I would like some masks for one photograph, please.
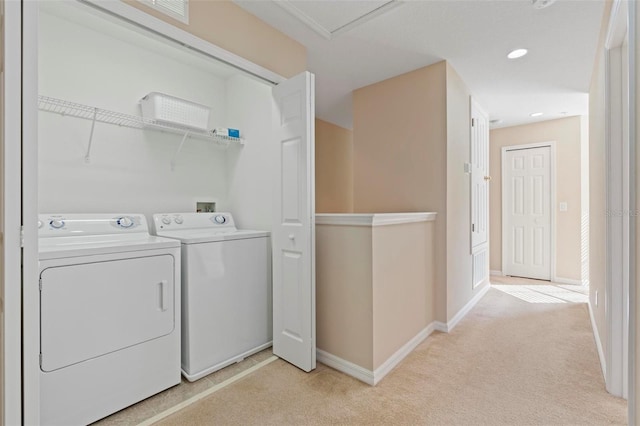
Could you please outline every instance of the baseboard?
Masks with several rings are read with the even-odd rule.
[[[600,362],[602,372],[604,380],[606,381],[606,362],[603,349],[598,330],[596,324],[592,307],[590,300],[588,303],[588,307],[594,338],[596,345]]]
[[[331,354],[320,349],[317,349],[317,361],[322,363],[334,369],[357,379],[365,383],[373,386],[375,384],[374,377],[374,372],[366,369],[360,366]]]
[[[434,321],[425,328],[399,349],[379,367],[374,371],[372,371],[336,356],[320,349],[317,349],[317,361],[322,363],[334,369],[357,379],[367,384],[374,386],[378,383],[394,368],[434,331],[439,329],[440,323]]]
[[[486,293],[490,289],[491,285],[488,283],[482,288],[481,288],[477,294],[461,309],[458,312],[454,317],[445,324],[440,323],[445,326],[445,330],[440,330],[448,333],[452,331],[455,327],[468,313],[481,299]]]
[[[434,326],[434,330],[446,333],[448,333],[448,328],[446,323],[438,321],[435,321],[433,322]]]
[[[583,284],[581,280],[558,277],[553,278],[553,282],[561,284],[579,285]]]
[[[490,270],[490,275],[497,276],[504,276],[503,272],[502,271],[494,270]]]
[[[405,358],[437,328],[434,321],[399,349],[379,367],[373,372],[374,384],[375,385],[381,380],[395,367]]]

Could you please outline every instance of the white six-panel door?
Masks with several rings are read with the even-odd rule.
[[[276,135],[274,167],[276,171],[276,186],[274,190],[274,221],[272,231],[273,259],[273,353],[307,372],[316,368],[315,316],[315,249],[314,132],[314,75],[305,71],[273,88],[274,107],[274,130]]]
[[[488,205],[489,173],[489,125],[487,116],[474,101],[472,102],[471,113],[472,124],[471,131],[471,151],[472,207],[472,247],[476,248],[487,244],[488,240],[488,224],[489,214]]]
[[[472,265],[472,288],[476,288],[487,280],[489,276],[489,195],[489,117],[473,98],[471,104],[471,150],[470,154],[471,164],[471,243]]]
[[[506,150],[503,156],[503,251],[503,273],[509,275],[546,280],[551,280],[551,147],[545,146],[533,148]]]

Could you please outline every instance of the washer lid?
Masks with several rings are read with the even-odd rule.
[[[183,230],[160,231],[157,235],[162,237],[179,239],[184,244],[194,244],[212,242],[224,241],[255,238],[261,238],[269,236],[269,232],[265,231],[251,230],[237,230],[225,232],[220,230],[200,229],[186,229]]]

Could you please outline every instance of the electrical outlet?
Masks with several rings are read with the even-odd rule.
[[[561,212],[565,212],[568,211],[568,203],[566,202],[560,202],[559,205],[559,209]]]
[[[595,305],[597,308],[598,304],[598,290],[596,290],[595,293]]]

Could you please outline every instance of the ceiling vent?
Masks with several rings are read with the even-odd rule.
[[[552,5],[557,0],[532,0],[532,4],[535,9],[543,9]]]
[[[348,31],[402,4],[400,0],[366,0],[354,1],[334,0],[316,1],[294,0],[278,0],[273,2],[298,19],[314,31],[329,40],[338,35]]]
[[[189,22],[188,3],[189,0],[139,0],[143,3],[165,14],[186,24],[190,23]]]

